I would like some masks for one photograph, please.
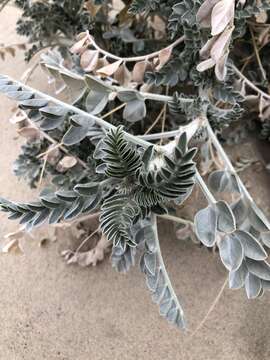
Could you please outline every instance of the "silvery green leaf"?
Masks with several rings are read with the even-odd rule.
[[[55,224],[59,222],[62,217],[64,212],[67,209],[64,206],[60,206],[56,208],[52,210],[52,211],[49,217],[49,224]]]
[[[270,232],[262,232],[261,234],[260,232],[261,239],[264,245],[268,247],[269,249],[270,247]]]
[[[20,102],[20,107],[24,109],[39,109],[39,108],[47,106],[48,102],[48,100],[44,99],[38,99],[32,98],[34,99],[24,100]]]
[[[80,115],[74,115],[70,117],[70,121],[71,125],[79,127],[83,127],[87,128],[92,126],[96,124],[95,123],[94,119],[92,119],[88,117]]]
[[[262,232],[266,232],[270,230],[264,222],[258,215],[256,211],[254,209],[252,205],[249,210],[249,214],[248,216],[251,224],[257,231]]]
[[[145,253],[144,258],[146,268],[150,273],[150,274],[154,276],[156,271],[157,261],[156,254],[154,253]]]
[[[159,311],[161,316],[166,316],[168,312],[171,307],[171,303],[172,301],[173,300],[169,299],[165,301],[164,301],[160,304]]]
[[[161,270],[159,269],[157,269],[156,273],[153,277],[150,273],[146,273],[146,283],[150,291],[154,292],[156,289],[158,284],[160,273],[161,275]]]
[[[62,140],[63,144],[67,145],[65,146],[70,146],[78,143],[82,141],[87,135],[87,128],[81,127],[77,127],[71,126],[67,132],[65,134]]]
[[[60,190],[56,192],[55,195],[60,199],[67,202],[71,202],[75,201],[78,196],[78,194],[71,190]]]
[[[157,286],[152,296],[152,299],[154,303],[159,303],[160,300],[164,293],[166,284],[164,276],[162,272],[160,272],[158,281]]]
[[[217,226],[217,221],[218,215],[216,210],[215,207],[209,205],[208,207],[197,212],[194,219],[195,231],[198,238],[205,246],[210,247],[214,246],[215,242],[216,242]]]
[[[100,191],[98,192],[97,192],[96,196],[93,196],[85,198],[83,206],[83,210],[82,211],[83,213],[87,213],[97,208],[99,205],[101,201],[102,196],[102,192]]]
[[[226,234],[219,244],[219,250],[221,259],[225,267],[230,271],[234,271],[238,269],[242,263],[244,257],[244,253],[243,248],[241,244],[237,238],[231,234]]]
[[[233,174],[227,170],[218,170],[213,172],[209,175],[208,182],[209,188],[214,192],[228,192],[226,191],[233,192],[240,192],[238,183],[236,178],[234,174]]]
[[[122,91],[119,91],[117,94],[118,99],[122,102],[129,102],[135,100],[142,100],[143,102],[144,98],[141,95],[137,90],[126,90]]]
[[[246,278],[245,281],[245,287],[247,295],[247,296],[249,299],[253,299],[259,296],[262,286],[261,281],[259,278],[251,273],[248,273]]]
[[[111,93],[109,92],[114,91],[114,87],[98,78],[92,75],[88,74],[86,75],[85,76],[85,82],[88,88],[91,90],[103,93],[106,92]]]
[[[247,277],[248,272],[247,267],[244,261],[243,261],[239,268],[237,270],[229,272],[229,287],[232,289],[238,289],[244,286],[246,275]]]
[[[244,197],[240,197],[238,200],[231,205],[232,210],[235,217],[236,222],[237,226],[240,226],[247,218],[248,213],[249,209],[248,205],[247,205]]]
[[[44,223],[47,219],[49,215],[50,211],[50,210],[46,208],[41,211],[42,212],[37,213],[35,217],[33,218],[32,222],[33,226],[38,226]]]
[[[187,133],[185,132],[181,134],[179,138],[178,143],[175,149],[175,150],[178,149],[181,151],[182,155],[182,157],[185,152],[186,152],[187,148]],[[175,155],[176,157],[176,154]]]
[[[153,157],[155,152],[154,146],[152,145],[150,146],[148,146],[146,150],[144,152],[142,157],[142,161],[147,169],[148,166],[150,161]]]
[[[85,82],[76,76],[75,74],[63,72],[61,70],[61,77],[67,86],[69,91],[69,94],[71,98],[71,101],[73,104],[79,101],[83,96],[85,94],[86,88]]]
[[[243,247],[244,251],[244,255],[249,258],[256,260],[264,260],[267,258],[267,254],[263,247],[250,233],[240,230],[236,230],[233,235],[234,236],[240,241]]]
[[[87,95],[85,104],[87,112],[88,112],[94,115],[101,113],[106,106],[108,102],[109,98],[109,94],[108,92],[104,92],[90,91]]]
[[[47,131],[52,130],[57,128],[61,125],[62,125],[65,119],[64,117],[57,117],[55,118],[46,118],[40,122],[40,125],[39,125],[41,129]]]
[[[144,100],[140,100],[136,99],[128,102],[124,109],[123,116],[126,121],[131,122],[135,122],[143,119],[146,115],[146,106]]]
[[[17,101],[20,101],[27,100],[33,97],[34,95],[34,93],[30,91],[11,91],[7,93],[7,96]]]
[[[227,233],[232,232],[236,229],[236,225],[235,220],[233,213],[228,204],[224,201],[217,201],[216,205],[218,212],[218,219],[217,226],[219,231]]]
[[[263,280],[270,280],[270,268],[269,264],[265,261],[257,261],[247,258],[246,260],[246,264],[249,271],[250,272],[258,277]]]
[[[64,108],[60,106],[46,106],[38,110],[42,113],[42,115],[46,116],[53,117],[62,117],[66,115],[68,111]]]
[[[83,196],[87,196],[96,195],[99,189],[99,183],[95,182],[88,182],[90,183],[79,184],[74,187],[74,191],[75,191],[79,194]]]
[[[67,210],[64,214],[64,219],[67,220],[71,219],[80,214],[82,211],[84,204],[84,203],[83,199],[79,198],[78,198]]]

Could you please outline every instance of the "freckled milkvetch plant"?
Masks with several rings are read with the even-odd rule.
[[[249,299],[257,298],[270,288],[270,266],[267,261],[266,248],[270,247],[270,224],[253,200],[231,163],[217,136],[234,122],[241,122],[246,103],[250,99],[249,89],[256,93],[256,100],[267,102],[270,96],[245,76],[237,67],[234,44],[245,36],[253,19],[263,13],[268,18],[269,1],[257,0],[168,0],[134,0],[131,4],[127,1],[111,15],[112,2],[91,2],[96,15],[108,8],[110,21],[105,25],[103,41],[99,41],[88,31],[79,34],[76,43],[71,47],[68,61],[55,51],[41,54],[41,66],[64,100],[46,94],[2,74],[0,81],[0,91],[19,103],[22,118],[13,120],[20,124],[19,132],[28,139],[15,165],[15,173],[26,178],[33,187],[44,176],[50,174],[53,186],[43,190],[37,200],[24,203],[19,203],[0,198],[1,210],[7,213],[10,219],[18,220],[26,232],[46,222],[50,224],[99,215],[101,237],[94,253],[64,252],[67,261],[89,265],[103,259],[103,252],[111,245],[111,263],[119,272],[127,272],[140,255],[139,263],[154,302],[158,304],[161,315],[180,328],[185,328],[184,312],[171,283],[161,253],[158,236],[157,217],[181,223],[190,228],[205,247],[218,247],[221,260],[228,272],[230,289],[244,288]],[[208,204],[204,209],[197,209],[194,219],[186,220],[176,216],[175,211],[192,193],[195,183],[200,187]],[[224,194],[230,194],[231,202],[224,201]],[[164,43],[164,47],[157,51],[157,43]],[[132,50],[135,56],[128,56]]]

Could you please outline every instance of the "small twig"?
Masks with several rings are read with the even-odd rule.
[[[164,106],[163,106],[160,112],[153,123],[151,125],[145,132],[143,136],[147,135],[155,126],[159,121],[162,116],[162,115],[164,111]]]
[[[206,314],[202,320],[193,332],[191,332],[191,333],[187,339],[187,342],[190,342],[195,335],[203,326],[212,312],[215,308],[221,297],[227,285],[228,280],[227,276],[226,279],[222,286],[220,290],[210,307]]]
[[[251,26],[249,26],[249,28],[251,35],[254,49],[257,60],[259,67],[260,70],[262,75],[263,80],[265,80],[267,79],[265,70],[264,70],[260,57],[258,49],[256,42],[256,41],[253,30]]]
[[[103,119],[104,119],[108,117],[117,111],[121,109],[126,106],[127,103],[123,103],[117,107],[113,109],[104,115],[100,117],[102,118]]]
[[[157,215],[157,216],[167,220],[182,224],[186,225],[190,225],[190,226],[194,227],[194,223],[192,221],[178,217],[168,214],[164,214],[162,215]]]
[[[164,133],[165,129],[165,125],[167,112],[167,103],[165,103],[163,107],[164,107],[162,122],[161,132]],[[166,96],[168,96],[169,88],[168,84],[166,87]],[[162,145],[163,141],[164,138],[160,138],[160,145]]]
[[[98,46],[93,37],[87,32],[88,39],[93,47],[105,56],[112,59],[117,60],[121,60],[124,62],[136,62],[150,59],[155,57],[159,55],[161,51],[168,50],[175,47],[176,46],[184,41],[185,37],[183,36],[179,38],[174,42],[165,48],[152,53],[141,56],[129,57],[122,57],[124,58],[115,55],[105,50]]]
[[[42,186],[41,185],[42,180],[44,175],[47,162],[48,156],[47,154],[44,159],[43,165],[42,168],[40,175],[39,181],[38,183],[38,187]]]
[[[90,235],[86,237],[78,247],[74,253],[75,256],[79,251],[85,244],[85,243],[93,237],[96,233],[100,231],[100,230],[99,226],[95,231],[93,231]]]
[[[234,65],[232,65],[232,67],[238,76],[251,88],[256,92],[261,95],[261,96],[270,100],[270,95],[266,93],[260,89],[249,80],[246,76],[242,74],[242,72],[238,70],[238,68]]]
[[[56,144],[55,146],[48,148],[45,152],[41,153],[37,156],[37,159],[44,157],[46,155],[47,155],[58,148],[62,148],[60,147],[64,144],[61,143]]]

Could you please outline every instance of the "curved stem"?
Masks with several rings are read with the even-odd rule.
[[[158,261],[168,288],[169,288],[172,297],[180,313],[183,320],[184,322],[184,313],[181,305],[178,300],[178,298],[175,293],[174,289],[172,285],[165,266],[161,252],[161,250],[158,236],[157,221],[157,216],[153,214],[152,213],[151,220],[155,238],[156,250],[157,258],[158,256]]]
[[[164,214],[162,215],[157,215],[157,216],[167,220],[182,224],[186,225],[190,225],[190,226],[194,227],[194,223],[192,221],[178,217],[168,214]]]
[[[185,37],[183,36],[179,38],[174,42],[168,46],[162,49],[146,55],[131,57],[122,57],[124,58],[115,55],[105,50],[98,46],[93,37],[88,32],[87,35],[91,45],[97,50],[105,56],[115,60],[121,60],[124,62],[136,62],[150,59],[155,57],[159,55],[161,51],[169,50],[173,48],[179,44],[184,41]]]
[[[234,70],[239,77],[251,88],[256,92],[261,95],[261,96],[270,100],[270,95],[269,95],[260,89],[255,85],[244,75],[242,73],[235,65],[232,65],[233,70]]]

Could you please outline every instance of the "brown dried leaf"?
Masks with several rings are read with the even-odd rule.
[[[199,9],[197,13],[197,21],[203,29],[204,28],[209,28],[211,25],[211,14],[213,7],[221,0],[205,0]]]
[[[230,23],[234,18],[234,12],[235,0],[220,0],[214,7],[211,16],[211,34],[213,35],[217,35],[221,33]]]
[[[29,126],[28,126],[17,130],[18,134],[21,136],[25,137],[27,140],[32,141],[33,141],[40,138],[40,132],[37,128]]]
[[[75,43],[70,49],[70,52],[74,54],[80,54],[83,49],[84,51],[84,47],[88,37],[89,36],[85,33],[81,33],[84,35],[79,34],[79,36],[80,40]]]
[[[51,145],[48,150],[49,150],[46,157],[47,161],[50,165],[55,166],[59,160],[60,156],[61,156],[61,152],[60,152],[59,148],[54,148],[55,146],[56,145]],[[54,149],[52,149],[53,147]],[[50,150],[51,149],[53,150]]]
[[[71,156],[64,156],[61,160],[57,165],[56,168],[56,170],[60,172],[64,172],[73,167],[77,164],[77,159],[75,157]]]
[[[202,72],[211,68],[214,66],[215,66],[215,61],[211,58],[208,59],[203,61],[198,64],[196,68],[198,70],[196,71]]]
[[[234,29],[234,26],[233,26],[226,29],[221,34],[216,40],[213,44],[212,48],[210,52],[211,56],[212,59],[217,62],[221,58],[222,58],[227,51],[229,43],[230,43],[231,36]]]
[[[132,75],[130,71],[128,69],[125,64],[122,64],[117,70],[114,75],[114,79],[121,85],[128,87],[130,83],[132,80]]]
[[[97,73],[98,74],[105,77],[110,76],[112,76],[118,69],[121,64],[122,64],[123,60],[121,59],[112,63],[101,68],[96,71]]]
[[[98,262],[103,260],[105,255],[108,251],[108,249],[111,245],[104,235],[102,235],[96,246],[92,249],[88,251],[82,252],[74,252],[70,250],[66,250],[61,253],[64,257],[68,264],[76,263],[81,266],[84,267],[92,265],[92,266],[96,266]]]
[[[215,69],[215,74],[218,80],[223,81],[224,81],[225,78],[227,73],[227,69],[226,65],[229,53],[230,52],[226,52],[218,61],[216,64]]]
[[[166,48],[161,50],[159,53],[159,63],[156,69],[159,70],[168,62],[171,57],[172,52],[173,48],[171,46],[170,48]]]
[[[91,72],[95,70],[97,68],[98,64],[99,56],[99,52],[96,50],[86,50],[82,53],[80,61],[81,66],[85,72]]]
[[[137,83],[143,83],[144,79],[144,75],[146,71],[150,67],[151,67],[150,63],[146,60],[138,62],[134,65],[134,67],[132,73],[132,79]]]
[[[27,120],[28,117],[27,117],[26,113],[21,111],[22,110],[18,110],[9,120],[11,124],[15,124],[20,123],[26,120]]]

